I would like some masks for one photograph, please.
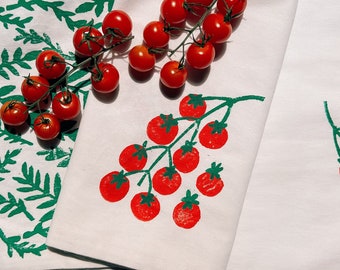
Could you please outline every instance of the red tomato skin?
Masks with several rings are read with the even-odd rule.
[[[232,28],[231,23],[224,20],[224,16],[222,14],[218,13],[210,13],[204,20],[202,26],[203,31],[208,38],[210,42],[214,44],[218,44],[226,42],[228,40],[232,33]]]
[[[135,70],[141,72],[146,72],[151,71],[154,67],[156,63],[156,58],[154,54],[150,53],[148,48],[146,46],[142,45],[135,45],[130,51],[128,55],[129,61],[130,66]]]
[[[60,123],[58,119],[54,114],[50,113],[43,113],[36,117],[33,124],[33,129],[37,137],[42,140],[50,140],[54,139],[59,135],[60,131]]]
[[[60,77],[65,73],[66,69],[66,65],[65,60],[58,52],[51,50],[47,50],[43,51],[37,56],[35,64],[38,71],[40,75],[49,80],[52,79],[56,79]]]
[[[194,147],[193,147],[190,152],[184,152],[182,148],[180,148],[174,152],[173,157],[173,162],[175,166],[180,172],[184,173],[188,173],[194,170],[195,170],[199,163],[200,158],[199,155],[199,151]]]
[[[100,62],[99,65],[98,63],[98,69],[95,66],[92,70],[91,79],[91,83],[94,90],[100,93],[110,93],[116,90],[119,84],[119,81],[120,77],[119,72],[115,66],[109,63]],[[98,70],[99,69],[102,73],[102,77],[100,79]]]
[[[217,3],[217,11],[223,15],[225,17],[228,9],[232,9],[231,16],[233,17],[237,17],[243,14],[243,13],[246,8],[247,4],[247,0],[218,0]],[[227,3],[227,7],[226,5]]]
[[[218,149],[224,146],[228,139],[228,132],[225,128],[223,129],[218,133],[214,133],[212,125],[213,125],[214,121],[207,123],[202,129],[199,134],[199,140],[201,144],[202,145],[207,148],[212,149]]]
[[[180,174],[174,169],[168,167],[164,167],[156,171],[152,179],[152,184],[155,191],[162,195],[168,195],[172,194],[177,191],[180,186],[182,182],[182,179]],[[169,175],[169,171],[171,172]]]
[[[64,92],[58,92],[54,97],[52,101],[52,110],[53,112],[59,119],[64,120],[69,120],[74,119],[80,114],[81,110],[81,104],[79,99],[77,95],[73,93],[67,92],[69,93],[62,91]]]
[[[143,31],[143,38],[146,45],[151,48],[162,48],[167,46],[169,42],[170,38],[170,37],[169,33],[165,31],[165,26],[163,22],[159,21],[150,21],[145,27]]]
[[[223,181],[219,178],[214,177],[216,178],[211,179],[211,175],[209,173],[205,172],[203,173],[197,177],[196,184],[197,189],[204,195],[210,197],[216,196],[216,195],[220,193],[224,186],[224,185]]]
[[[184,66],[180,68],[180,63],[177,61],[169,61],[161,68],[160,75],[160,79],[163,85],[164,85],[169,88],[173,88],[174,89],[182,87],[185,83],[187,79],[187,74],[188,76],[187,70]]]
[[[145,166],[147,162],[147,153],[145,149],[142,145],[137,144],[133,144],[124,148],[121,153],[119,157],[119,162],[120,164],[125,170],[129,172],[133,171],[142,170]]]
[[[48,81],[48,80],[41,76],[28,76],[30,77],[24,79],[21,85],[21,92],[23,96],[28,103],[33,103],[39,100],[41,100],[47,97],[49,93],[49,89],[50,85]]]
[[[191,66],[196,69],[204,69],[209,67],[213,61],[215,57],[215,49],[212,44],[212,43],[208,41],[204,43],[204,45],[194,43],[189,46],[186,55],[186,59],[190,66]]]
[[[186,95],[181,101],[179,107],[179,111],[181,115],[181,116],[186,117],[193,120],[201,117],[205,114],[207,106],[205,101],[200,98],[196,98],[199,96],[197,95]]]
[[[104,40],[103,36],[101,32],[95,28],[88,26],[83,26],[76,30],[73,36],[73,44],[77,55],[81,57],[89,57],[94,55],[98,53],[103,49],[104,45]]]
[[[137,194],[132,198],[130,205],[130,207],[134,216],[138,219],[145,222],[147,221],[151,221],[153,219],[159,214],[160,210],[160,204],[157,198],[153,195],[146,192],[142,192]],[[149,204],[144,202],[143,204],[143,195],[145,199],[146,198],[150,195],[152,201],[149,202]]]
[[[186,0],[186,2],[193,11],[194,15],[197,16],[201,17],[205,12],[207,9],[205,8],[212,4],[212,2],[215,0]]]
[[[185,210],[183,207],[185,203],[183,202],[179,202],[175,207],[173,211],[173,219],[176,225],[182,228],[186,229],[190,229],[196,225],[200,219],[201,218],[201,214],[200,207],[196,205],[192,205],[192,209],[185,208]]]
[[[147,134],[150,139],[157,144],[162,145],[166,145],[172,142],[177,135],[179,130],[177,124],[172,124],[170,125],[167,130],[166,124],[167,126],[166,122],[169,118],[173,118],[168,115],[164,115],[160,116],[155,117],[148,123],[147,128]]]
[[[99,186],[99,188],[101,195],[106,201],[111,202],[117,202],[123,199],[127,194],[129,190],[130,186],[130,182],[128,178],[124,176],[121,175],[120,172],[116,171],[112,171],[104,176],[101,180]],[[120,177],[120,178],[122,182],[120,186],[119,188],[118,186],[118,182],[112,182],[114,179],[114,177]]]
[[[19,126],[23,124],[24,124],[28,117],[28,109],[26,105],[24,103],[17,101],[9,100],[11,101],[7,101],[1,106],[0,113],[0,117],[5,124],[12,126]]]
[[[186,19],[187,15],[187,11],[184,7],[184,0],[163,0],[160,7],[160,13],[163,20],[171,25],[174,25],[183,23]]]

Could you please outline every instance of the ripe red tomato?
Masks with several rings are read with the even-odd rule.
[[[187,61],[190,65],[191,66],[196,69],[204,69],[210,66],[210,65],[213,61],[215,57],[215,49],[212,44],[211,42],[207,41],[205,42],[196,42],[191,44],[188,48],[186,55],[186,59]]]
[[[28,116],[28,110],[27,106],[23,103],[19,101],[9,100],[4,103],[1,107],[0,112],[0,117],[4,123],[5,124],[13,126],[19,126],[23,124],[27,120]]]
[[[76,30],[73,36],[73,44],[77,55],[81,57],[88,57],[92,56],[96,54],[102,50],[104,46],[104,39],[102,33],[97,29],[91,26],[83,26]]]
[[[187,173],[193,171],[198,166],[200,158],[199,153],[199,151],[194,147],[193,146],[195,143],[186,140],[185,145],[184,145],[174,152],[173,157],[173,162],[175,166],[179,171],[183,173]]]
[[[81,110],[81,104],[79,99],[77,95],[68,91],[61,91],[63,92],[58,92],[54,97],[52,101],[52,110],[53,112],[59,119],[64,120],[70,120],[75,118],[80,114]]]
[[[163,85],[164,85],[169,88],[174,88],[174,89],[182,87],[185,83],[187,78],[187,69],[177,61],[169,61],[161,68],[160,75],[160,79]]]
[[[181,184],[182,180],[181,175],[177,172],[175,166],[170,166],[172,167],[164,167],[156,171],[153,177],[152,178],[152,184],[155,191],[162,195],[168,195],[173,193],[178,190]]]
[[[141,72],[145,72],[149,71],[153,69],[156,63],[156,58],[154,54],[150,52],[148,48],[146,46],[142,45],[135,45],[130,51],[128,55],[129,63],[132,68],[137,71]]]
[[[54,114],[50,113],[43,113],[36,117],[34,121],[33,126],[34,131],[37,137],[42,140],[51,140],[55,138],[59,135],[60,131],[60,123],[58,119]]]
[[[145,27],[143,31],[143,38],[146,45],[151,48],[163,48],[167,46],[169,42],[170,38],[170,34],[166,31],[164,23],[159,21],[150,21]]]
[[[232,27],[230,22],[226,21],[225,20],[223,15],[219,13],[210,13],[204,20],[202,26],[203,31],[205,35],[209,40],[212,43],[223,43],[227,41],[231,35],[232,33]]]
[[[44,77],[40,76],[27,76],[23,81],[21,85],[21,92],[23,96],[28,103],[33,103],[39,100],[41,101],[41,100],[45,98],[49,95],[50,85],[49,83]]]
[[[228,133],[226,129],[227,125],[216,120],[208,123],[203,127],[199,134],[199,140],[202,146],[203,146],[210,149],[218,149],[224,146],[228,139]]]
[[[46,50],[44,51],[43,51],[37,56],[35,64],[37,69],[40,74],[40,75],[49,80],[50,79],[56,79],[60,77],[64,74],[66,70],[66,66],[65,59],[57,52],[53,50]]]
[[[101,62],[96,66],[92,69],[91,79],[91,83],[94,90],[100,93],[110,93],[114,91],[118,86],[119,84],[119,80],[120,76],[118,71],[116,67],[113,64]]]
[[[123,172],[113,171],[103,176],[100,182],[99,189],[102,197],[106,200],[110,202],[117,202],[121,200],[126,196],[128,192],[130,187],[130,183],[128,178],[126,176],[125,177]]]
[[[160,115],[155,117],[148,123],[147,128],[147,134],[150,139],[157,144],[161,145],[165,145],[171,143],[177,135],[178,133],[178,124],[177,120],[173,118],[172,114],[166,115],[162,114]]]
[[[191,119],[195,119],[199,118],[205,114],[207,106],[205,101],[202,97],[202,95],[194,94],[189,94],[182,99],[179,105],[179,110],[180,114],[184,117],[186,117],[190,120]]]
[[[182,23],[186,20],[187,15],[187,11],[184,6],[184,0],[163,0],[160,7],[160,13],[163,20],[167,23],[171,25],[174,25]]]
[[[121,153],[120,152],[119,161],[120,165],[127,171],[129,172],[133,171],[142,170],[146,164],[147,162],[147,153],[145,147],[141,145],[137,144],[131,144],[123,149]]]
[[[216,165],[215,161],[206,171],[198,176],[196,182],[196,186],[197,188],[203,195],[211,197],[215,196],[220,193],[224,186],[223,179],[222,181],[221,177],[219,173],[224,169],[221,167],[221,163]]]
[[[137,194],[132,198],[130,205],[133,215],[138,219],[142,221],[149,221],[153,219],[159,214],[160,210],[160,204],[158,200],[153,194],[146,192],[142,192]]]
[[[226,16],[228,12],[228,15],[229,13],[231,18],[235,18],[241,15],[244,11],[247,5],[247,0],[218,0],[217,3],[217,11],[223,15],[224,16]]]
[[[182,202],[178,203],[175,207],[173,211],[173,219],[176,225],[180,227],[185,229],[189,229],[193,227],[197,224],[201,217],[201,213],[199,205],[199,202],[197,201],[198,195],[196,194],[191,194],[190,190],[187,190],[186,197],[182,198]]]
[[[207,9],[207,7],[211,5],[214,0],[186,0],[186,4],[188,5],[189,9],[190,12],[194,15],[200,17],[204,14]]]
[[[133,25],[130,16],[125,12],[121,10],[115,10],[111,11],[104,17],[102,25],[102,32],[103,32],[105,36],[107,41],[112,45],[131,35]]]

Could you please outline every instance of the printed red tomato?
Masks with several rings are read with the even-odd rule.
[[[190,12],[194,15],[200,17],[204,14],[207,9],[208,6],[211,5],[214,0],[186,0],[186,3],[189,7]]]
[[[189,118],[189,120],[192,119],[201,118],[199,117],[203,116],[206,111],[207,106],[205,101],[202,96],[203,95],[193,94],[189,94],[182,99],[179,105],[179,111],[182,116],[185,117]]]
[[[231,18],[234,18],[240,16],[244,11],[247,5],[247,0],[218,0],[217,3],[217,8],[218,12],[225,16],[227,15],[227,12]]]
[[[81,110],[81,104],[79,99],[77,95],[68,91],[61,91],[63,92],[58,92],[54,97],[52,101],[52,108],[53,112],[59,119],[64,120],[70,120],[75,118],[80,114]]]
[[[215,49],[212,44],[211,42],[207,41],[205,42],[196,42],[191,44],[188,48],[186,55],[186,59],[187,61],[190,65],[191,66],[196,69],[204,69],[210,66],[213,61],[215,57]]]
[[[178,88],[182,87],[185,83],[187,78],[187,69],[177,61],[169,61],[161,68],[160,75],[160,79],[163,85],[164,85],[169,88]]]
[[[159,21],[150,21],[145,27],[143,31],[143,38],[146,45],[151,48],[162,48],[167,46],[169,42],[170,38],[170,34],[166,31],[164,23]]]
[[[155,117],[148,123],[147,128],[147,134],[150,139],[157,144],[161,145],[165,145],[171,143],[177,135],[178,133],[178,124],[177,120],[173,118],[172,114],[166,115],[162,114],[160,115]]]
[[[113,202],[117,202],[121,200],[126,196],[128,192],[130,187],[130,183],[128,178],[126,176],[125,177],[123,172],[113,171],[103,176],[100,182],[99,188],[101,195],[106,201]]]
[[[102,31],[106,37],[106,39],[111,45],[121,41],[123,39],[131,35],[133,24],[132,26],[132,21],[129,15],[125,12],[121,10],[114,10],[112,11],[111,11],[104,17],[102,25]]]
[[[1,106],[0,113],[0,117],[4,123],[5,124],[13,126],[19,126],[23,124],[27,120],[28,116],[28,110],[27,106],[23,103],[19,101],[9,100],[11,101],[7,101]]]
[[[127,171],[129,172],[138,170],[142,170],[146,164],[147,160],[147,152],[144,146],[137,144],[131,144],[123,149],[119,157],[119,162],[122,167]]]
[[[96,66],[92,69],[91,79],[91,83],[94,90],[100,93],[109,93],[113,92],[117,88],[119,84],[119,80],[120,76],[118,71],[116,67],[113,64],[101,62]]]
[[[137,71],[141,72],[145,72],[149,71],[153,69],[156,63],[156,58],[154,54],[150,52],[148,48],[146,46],[142,45],[135,45],[130,51],[128,55],[129,63],[132,68]]]
[[[83,26],[76,30],[73,36],[73,44],[77,55],[81,57],[88,57],[92,56],[96,54],[102,50],[104,46],[104,39],[102,33],[97,29],[91,26]]]
[[[224,20],[224,16],[222,14],[218,13],[210,13],[204,20],[202,26],[203,31],[205,35],[211,43],[223,43],[227,41],[231,35],[232,33],[232,27],[230,22]]]
[[[199,201],[197,201],[198,195],[196,194],[191,194],[190,190],[187,190],[186,197],[182,198],[182,202],[178,203],[175,207],[173,211],[173,219],[176,225],[180,227],[185,229],[189,229],[193,227],[197,224],[201,217],[201,213],[199,205]]]
[[[21,85],[21,92],[23,96],[28,103],[33,103],[39,100],[41,100],[45,98],[49,95],[49,89],[50,85],[49,83],[44,77],[40,76],[29,76],[24,79],[24,80]]]
[[[218,149],[224,146],[228,139],[228,133],[226,129],[227,124],[223,123],[220,122],[216,120],[208,123],[203,127],[199,134],[199,140],[201,144],[202,145],[207,148],[212,149]]]
[[[183,173],[187,173],[193,171],[198,166],[200,158],[199,153],[199,151],[192,145],[196,144],[187,140],[184,145],[174,152],[173,157],[173,162],[175,166],[179,171]]]
[[[160,11],[161,16],[164,21],[169,24],[174,25],[182,23],[186,20],[187,15],[187,11],[184,6],[184,0],[163,0],[161,4]]]
[[[37,137],[42,140],[51,140],[55,138],[59,135],[60,131],[60,123],[58,119],[54,114],[50,113],[43,113],[36,117],[34,121],[33,126],[34,131]]]
[[[44,51],[43,51],[37,56],[35,64],[37,69],[40,74],[40,75],[49,80],[50,79],[56,79],[60,77],[64,74],[66,70],[66,66],[65,59],[57,52],[53,50],[46,50]]]
[[[164,167],[155,172],[155,173],[152,179],[152,184],[155,191],[162,195],[168,195],[173,193],[178,190],[181,184],[182,180],[181,175],[177,172],[175,167],[173,166],[171,167]]]
[[[197,188],[203,195],[211,197],[215,196],[220,193],[224,186],[223,179],[222,181],[221,177],[219,173],[224,169],[221,166],[221,164],[216,164],[216,162],[212,163],[210,168],[209,168],[203,173],[198,176],[196,182],[196,186]]]
[[[160,204],[158,200],[153,194],[145,192],[142,192],[137,194],[132,198],[130,206],[133,214],[136,218],[142,221],[149,221],[153,219],[159,214],[160,210]]]

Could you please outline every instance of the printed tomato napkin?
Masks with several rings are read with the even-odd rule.
[[[134,269],[225,269],[234,238],[238,220],[266,118],[279,74],[295,13],[296,1],[260,1],[250,1],[243,17],[226,45],[217,47],[216,57],[210,68],[203,71],[189,70],[188,81],[180,95],[170,98],[160,90],[159,71],[166,58],[158,59],[157,68],[146,76],[138,76],[129,66],[126,54],[105,58],[115,64],[120,73],[119,90],[112,96],[94,95],[90,96],[85,110],[64,186],[48,237],[48,246],[54,249]],[[114,8],[126,11],[132,17],[134,38],[131,47],[142,43],[144,27],[149,21],[159,19],[160,1],[116,1]],[[182,38],[178,37],[171,40],[170,47],[174,48]],[[174,59],[181,56],[175,53]]]
[[[340,246],[340,213],[339,209],[340,199],[340,87],[339,67],[340,59],[340,34],[338,30],[339,20],[338,12],[340,4],[337,0],[329,1],[322,14],[318,13],[320,6],[318,1],[300,0],[298,6],[296,16],[280,77],[251,179],[229,263],[227,270],[300,269],[316,270],[321,269],[335,270],[340,268],[340,260],[338,253]],[[308,18],[311,13],[316,15],[312,21]],[[315,32],[319,34],[315,43]]]

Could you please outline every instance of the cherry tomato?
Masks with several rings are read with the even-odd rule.
[[[173,165],[172,167],[164,167],[156,171],[153,177],[152,178],[152,185],[155,191],[162,195],[168,195],[173,193],[177,191],[181,184],[182,180],[181,176]]]
[[[70,120],[75,118],[80,114],[81,110],[81,104],[79,99],[77,95],[68,91],[61,91],[63,92],[58,92],[54,97],[52,101],[52,108],[53,112],[59,119],[64,120]]]
[[[177,170],[178,170],[183,173],[188,173],[194,170],[198,166],[200,158],[199,153],[199,151],[194,147],[194,143],[186,140],[185,144],[175,151],[173,155],[173,163]]]
[[[59,135],[60,131],[60,123],[58,119],[54,114],[50,113],[43,113],[36,117],[34,121],[33,126],[34,131],[37,137],[42,140],[51,140],[55,138]]]
[[[228,139],[228,133],[226,129],[227,125],[216,120],[208,123],[203,127],[199,134],[199,140],[202,146],[203,146],[210,149],[218,149],[224,146]]]
[[[225,16],[230,13],[229,17],[234,18],[240,16],[244,11],[247,5],[247,0],[218,0],[217,3],[217,11],[220,13],[224,16]]]
[[[149,221],[153,219],[159,214],[160,210],[160,204],[157,198],[153,194],[145,192],[143,192],[136,194],[132,199],[130,205],[133,215],[138,219],[142,221]]]
[[[194,15],[200,17],[206,12],[208,6],[211,5],[214,0],[186,0],[186,2],[189,8],[189,11]]]
[[[223,43],[227,41],[231,35],[232,33],[232,26],[230,22],[224,20],[224,16],[222,14],[218,13],[210,13],[204,20],[202,26],[203,31],[205,35],[209,40],[212,43]]]
[[[21,85],[21,91],[23,96],[28,103],[33,103],[39,100],[41,100],[47,97],[49,93],[50,88],[49,90],[50,85],[49,83],[44,77],[40,76],[29,76],[24,79],[24,80]]]
[[[120,164],[125,170],[129,172],[131,171],[142,170],[146,164],[147,160],[147,153],[145,147],[141,145],[137,144],[131,144],[123,149],[119,157],[119,162]]]
[[[19,101],[9,100],[11,101],[7,101],[1,106],[0,113],[0,117],[5,124],[13,126],[19,126],[23,124],[27,120],[28,116],[28,110],[27,106],[23,103]]]
[[[185,21],[187,16],[187,11],[184,6],[184,0],[163,0],[161,4],[160,11],[161,16],[163,20],[167,23],[171,25],[179,24]]]
[[[153,69],[156,63],[156,58],[154,54],[149,52],[149,50],[146,46],[142,45],[135,45],[130,51],[128,56],[130,65],[133,69],[138,71],[141,72],[145,72],[149,71]]]
[[[198,176],[196,180],[196,186],[197,188],[203,195],[211,197],[215,196],[220,193],[224,186],[223,179],[222,181],[221,177],[219,173],[224,169],[221,167],[221,163],[216,165],[215,161],[206,171]]]
[[[117,88],[119,84],[119,80],[120,76],[118,71],[116,67],[113,64],[101,62],[96,66],[92,69],[91,80],[92,86],[94,90],[100,93],[109,93],[113,92]]]
[[[213,61],[215,57],[215,50],[211,42],[207,41],[206,42],[198,43],[196,42],[191,44],[188,49],[186,55],[186,59],[187,61],[190,65],[191,66],[196,69],[204,69],[210,66]]]
[[[151,48],[162,48],[167,46],[169,42],[170,38],[170,34],[166,31],[164,23],[159,21],[150,21],[145,27],[143,31],[143,38],[146,45]]]
[[[37,69],[40,74],[40,75],[49,80],[50,79],[55,79],[61,77],[61,75],[63,75],[66,70],[66,66],[65,59],[57,52],[53,50],[47,50],[43,51],[37,56],[35,64]]]
[[[189,94],[182,99],[179,105],[179,111],[181,115],[181,116],[186,117],[193,120],[202,116],[203,116],[206,110],[207,106],[205,101],[202,97],[202,95],[193,94]]]
[[[160,75],[160,79],[163,85],[164,85],[169,88],[178,88],[182,87],[185,83],[187,78],[187,69],[183,66],[177,61],[169,61],[161,68]]]
[[[173,211],[173,219],[176,225],[180,227],[185,229],[189,229],[193,227],[197,224],[201,217],[201,213],[199,205],[199,203],[197,200],[198,195],[196,194],[191,194],[190,190],[187,190],[186,197],[182,198],[182,202],[178,203],[175,207]]]
[[[106,37],[106,40],[112,45],[131,35],[133,24],[132,26],[132,21],[129,15],[125,12],[121,10],[113,10],[106,15],[103,20],[102,27],[102,31]]]
[[[76,53],[77,54],[81,57],[88,57],[92,56],[96,54],[102,50],[104,46],[104,39],[102,33],[97,29],[91,26],[83,26],[76,30],[73,36],[73,43]]]
[[[126,196],[128,192],[130,187],[130,183],[129,179],[125,176],[123,172],[113,171],[103,176],[100,182],[99,189],[102,197],[106,200],[110,202],[117,202],[121,200]]]
[[[172,114],[168,115],[161,114],[161,115],[155,117],[148,123],[147,128],[147,134],[150,139],[157,144],[161,145],[165,145],[171,143],[177,135],[179,129],[177,120],[173,118]]]

